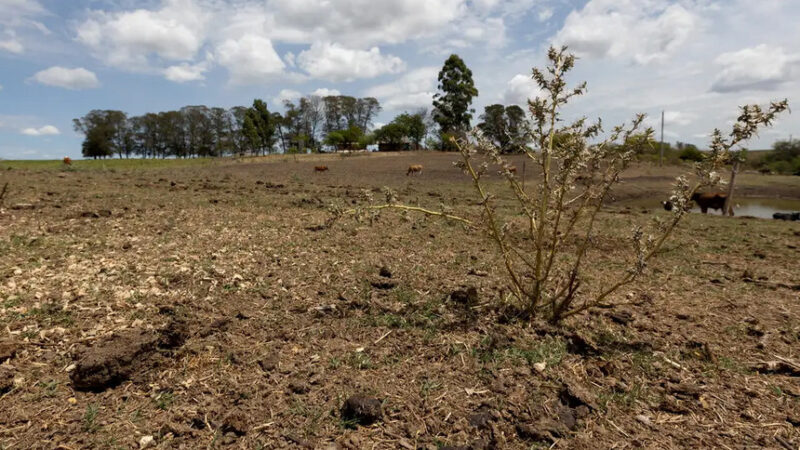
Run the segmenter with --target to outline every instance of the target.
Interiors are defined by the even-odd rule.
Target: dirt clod
[[[573,354],[588,356],[598,355],[602,353],[597,344],[590,338],[584,334],[579,332],[575,332],[566,336],[567,342],[567,351]]]
[[[556,440],[552,433],[552,426],[545,424],[517,424],[516,430],[520,438],[527,440],[538,442],[554,443]]]
[[[593,394],[584,386],[574,382],[568,382],[564,384],[560,393],[560,397],[563,403],[570,407],[576,408],[583,405],[591,410],[597,410],[596,396]]]
[[[462,289],[454,290],[450,295],[450,299],[455,302],[461,304],[469,305],[473,305],[477,304],[478,300],[478,293],[476,287],[469,287],[466,289]]]
[[[678,414],[682,415],[687,414],[691,411],[686,407],[674,397],[670,395],[666,395],[663,399],[658,408],[662,411],[674,414]]]
[[[305,394],[309,392],[311,388],[309,384],[303,381],[297,380],[290,382],[288,387],[290,391],[295,394]]]
[[[616,311],[609,314],[609,318],[613,321],[621,325],[626,325],[634,320],[632,313],[628,311]]]
[[[238,436],[242,436],[246,434],[250,427],[249,416],[240,410],[235,410],[225,416],[222,421],[222,431],[225,433],[232,433]]]
[[[342,417],[347,420],[351,420],[361,425],[370,425],[382,419],[383,415],[381,401],[375,398],[360,395],[356,395],[347,399],[344,404],[341,411]]]
[[[110,340],[104,343],[90,348],[77,363],[75,370],[71,372],[70,377],[74,387],[79,390],[94,391],[101,391],[108,387],[112,387],[126,380],[155,349],[159,340],[159,334],[148,331],[128,331],[115,336]]]
[[[0,365],[7,360],[14,357],[18,351],[18,345],[14,343],[10,342],[0,342]]]
[[[387,290],[395,288],[398,283],[384,279],[375,279],[370,282],[371,286],[377,289]]]
[[[794,365],[781,361],[769,361],[756,364],[752,369],[757,372],[765,374],[776,375],[785,375],[795,377],[800,377],[800,368]]]
[[[13,386],[14,377],[14,373],[12,369],[8,367],[0,367],[0,395],[5,393],[11,390]]]
[[[565,427],[570,430],[575,430],[577,426],[577,421],[575,411],[571,408],[567,406],[562,406],[558,408],[558,415],[559,423]]]
[[[101,391],[107,388],[115,386],[131,377],[136,372],[144,369],[151,365],[150,357],[158,348],[169,349],[182,345],[186,338],[186,326],[185,322],[174,320],[159,332],[147,330],[136,330],[126,331],[116,335],[104,343],[96,345],[87,350],[76,364],[75,369],[69,374],[74,387],[79,390],[90,391]]]
[[[481,430],[489,429],[491,422],[493,418],[490,412],[486,409],[483,409],[478,412],[469,416],[468,422],[471,426]]]

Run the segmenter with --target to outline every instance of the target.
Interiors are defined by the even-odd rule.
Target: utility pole
[[[661,120],[661,131],[660,150],[660,154],[659,165],[663,167],[664,147],[664,123],[665,113],[662,109]]]

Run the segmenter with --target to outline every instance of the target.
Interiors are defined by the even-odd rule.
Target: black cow
[[[708,212],[708,209],[720,210],[724,210],[727,197],[727,195],[723,193],[701,193],[697,192],[692,195],[691,200],[696,203],[704,214]],[[729,214],[733,215],[732,206]]]
[[[773,219],[791,221],[800,221],[800,212],[783,213],[777,212],[773,214]]]

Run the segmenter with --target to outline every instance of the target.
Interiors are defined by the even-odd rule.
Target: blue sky
[[[581,57],[572,80],[589,82],[589,93],[570,108],[569,114],[603,118],[606,123],[617,123],[640,111],[651,115],[654,126],[661,111],[666,110],[667,138],[703,145],[713,127],[728,128],[740,104],[789,98],[791,106],[800,94],[800,1],[784,0],[385,0],[0,0],[0,159],[22,159],[79,157],[82,137],[72,130],[71,120],[93,109],[119,109],[134,115],[201,104],[227,107],[250,104],[255,97],[265,99],[272,109],[280,109],[280,100],[317,92],[377,97],[385,107],[377,122],[387,122],[398,113],[430,105],[439,68],[450,53],[459,53],[473,71],[480,94],[474,105],[479,112],[490,103],[520,104],[538,92],[529,77],[531,67],[542,65],[547,46],[566,44]],[[763,132],[752,148],[766,148],[775,140],[800,135],[800,116],[784,116],[773,129]]]

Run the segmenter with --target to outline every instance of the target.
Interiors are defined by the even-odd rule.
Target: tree
[[[772,151],[766,154],[762,161],[761,166],[772,172],[797,175],[800,175],[800,141],[792,140],[782,140],[774,143]]]
[[[394,121],[391,123],[387,124],[375,131],[375,138],[379,143],[396,144],[401,144],[407,136],[407,131],[405,127]]]
[[[354,125],[344,130],[340,130],[329,132],[325,140],[325,143],[336,147],[337,149],[342,150],[355,149],[363,144],[365,133],[358,127]]]
[[[260,151],[261,154],[271,153],[275,143],[275,136],[276,126],[275,119],[267,108],[267,104],[263,100],[255,99],[251,108],[247,111],[244,131],[251,146],[251,148],[257,155]]]
[[[232,117],[231,113],[223,108],[214,107],[209,110],[209,118],[212,127],[214,139],[214,145],[213,156],[220,156],[233,152]]]
[[[375,131],[375,138],[378,142],[396,145],[406,142],[412,144],[415,149],[419,149],[423,140],[427,134],[427,127],[424,120],[424,113],[420,112],[415,114],[404,113],[398,116],[390,123]]]
[[[395,118],[393,122],[398,124],[403,127],[406,136],[412,144],[415,149],[419,149],[428,132],[428,127],[425,122],[426,111],[422,111],[412,114],[404,113]]]
[[[475,87],[472,77],[472,72],[458,55],[453,54],[445,62],[443,67],[438,76],[439,83],[438,88],[439,92],[434,96],[433,105],[433,118],[440,128],[440,132],[444,135],[464,136],[469,129],[473,111],[470,107],[473,98],[478,96],[478,91]]]
[[[372,123],[374,118],[382,109],[378,100],[372,97],[358,98],[355,105],[354,124],[360,128],[366,133]]]
[[[324,101],[322,97],[312,95],[300,99],[299,106],[299,112],[303,126],[302,127],[310,145],[314,151],[319,151],[319,141],[317,138],[320,130],[320,126],[323,122],[325,118],[325,108]]]
[[[124,112],[112,110],[92,110],[82,118],[72,120],[75,131],[83,133],[86,138],[82,147],[83,156],[96,158],[113,156],[114,153],[118,153],[120,158],[125,154],[130,155],[133,148],[127,116]]]
[[[494,145],[501,149],[501,153],[508,153],[521,152],[524,146],[525,130],[525,113],[518,105],[505,106],[498,104],[485,106],[484,112],[480,117],[482,121],[478,126],[486,138],[490,140]]]

